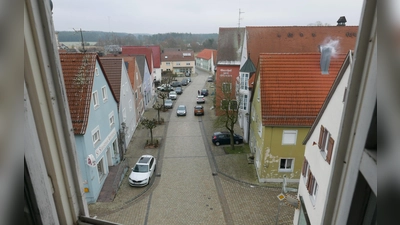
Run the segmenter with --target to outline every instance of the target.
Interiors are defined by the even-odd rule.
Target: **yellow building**
[[[255,158],[254,162],[259,182],[281,182],[285,175],[288,182],[298,182],[300,177],[305,148],[302,143],[317,115],[344,61],[346,54],[337,54],[331,58],[331,50],[325,51],[322,46],[321,53],[286,53],[282,54],[270,53],[260,54],[259,63],[254,83],[250,117],[250,146]]]

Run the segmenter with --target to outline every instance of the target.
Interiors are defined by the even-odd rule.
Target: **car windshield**
[[[168,100],[170,99],[166,100],[165,99],[165,103],[172,103],[172,100]]]
[[[196,109],[202,109],[204,107],[200,106],[195,106]]]
[[[179,105],[178,110],[185,110],[185,107],[184,106],[180,106]]]
[[[137,172],[141,173],[148,172],[148,165],[140,165],[136,164],[133,170],[133,172]]]

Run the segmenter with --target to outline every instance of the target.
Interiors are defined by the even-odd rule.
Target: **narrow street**
[[[225,155],[221,147],[214,146],[211,141],[211,135],[217,129],[213,127],[214,110],[210,109],[212,102],[212,89],[206,99],[204,116],[194,116],[193,109],[196,104],[197,91],[203,88],[210,89],[211,83],[206,82],[208,73],[198,70],[196,75],[192,75],[192,82],[187,86],[183,87],[184,91],[174,102],[174,108],[162,114],[166,123],[156,128],[153,135],[161,140],[161,146],[157,149],[142,149],[135,147],[130,147],[127,153],[131,167],[142,154],[152,154],[158,158],[156,174],[151,185],[143,188],[134,188],[129,186],[126,175],[113,203],[99,202],[89,206],[90,216],[96,216],[101,219],[124,224],[246,224],[292,224],[294,209],[283,204],[278,208],[279,202],[276,196],[280,193],[280,188],[274,188],[256,185],[226,176],[220,172],[232,170],[224,167],[236,167],[235,160],[230,163],[221,163],[225,160],[232,160],[234,156]],[[147,136],[148,130],[136,130],[133,142],[143,141]],[[176,113],[177,106],[182,104],[187,106],[187,115],[178,117]],[[251,180],[255,179],[254,165],[248,165],[243,159],[244,169],[250,171]],[[276,223],[279,208],[279,221]]]

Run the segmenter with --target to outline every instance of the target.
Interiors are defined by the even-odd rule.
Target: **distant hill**
[[[116,45],[136,45],[140,46],[149,45],[159,45],[163,48],[178,47],[183,49],[187,48],[191,48],[196,51],[203,48],[210,48],[217,49],[218,33],[203,34],[181,33],[148,34],[137,34],[114,32],[92,31],[83,31],[82,33],[84,42],[95,42],[102,46],[115,44]],[[81,42],[81,33],[73,31],[57,31],[59,42]]]

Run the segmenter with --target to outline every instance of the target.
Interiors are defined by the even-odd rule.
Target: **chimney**
[[[320,47],[321,56],[320,61],[320,65],[321,73],[324,74],[329,74],[330,59],[332,54],[332,47],[325,45],[321,46]]]
[[[347,21],[345,17],[346,16],[342,16],[338,19],[337,24],[337,26],[347,26],[345,24]]]

